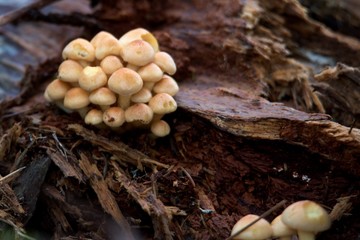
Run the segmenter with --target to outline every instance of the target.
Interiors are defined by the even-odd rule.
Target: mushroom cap
[[[58,69],[58,78],[63,81],[67,82],[74,83],[78,82],[79,77],[83,69],[82,65],[81,65],[76,61],[69,59],[64,61],[60,64],[60,65]]]
[[[176,65],[172,57],[168,53],[164,52],[156,52],[154,58],[154,63],[159,66],[162,70],[170,75],[171,75],[175,74],[176,70],[177,70]]]
[[[163,76],[163,72],[160,68],[159,66],[158,66],[154,63],[150,63],[138,69],[137,71],[141,77],[143,81],[150,82],[158,82]]]
[[[150,99],[149,104],[150,108],[152,109],[155,114],[165,114],[173,112],[177,109],[177,104],[173,97],[166,93],[158,93]]]
[[[116,94],[106,87],[102,87],[100,88],[95,90],[90,93],[89,98],[90,102],[97,105],[104,106],[110,105],[114,104],[117,100]]]
[[[85,60],[91,62],[95,60],[95,50],[93,46],[90,42],[85,39],[79,38],[77,38],[67,44],[63,50],[62,55],[63,59],[81,60]]]
[[[90,41],[90,42],[93,46],[95,49],[99,44],[100,43],[101,43],[104,38],[108,38],[115,37],[112,34],[106,31],[101,31],[95,35]]]
[[[103,122],[103,112],[101,110],[97,109],[91,109],[86,115],[84,119],[84,120],[86,124],[95,125],[99,124]]]
[[[117,70],[123,67],[123,65],[120,59],[117,57],[113,55],[108,55],[110,56],[107,56],[101,60],[100,65],[104,72],[108,75],[110,75]]]
[[[162,79],[154,85],[152,91],[153,89],[154,93],[167,93],[171,96],[174,96],[179,91],[179,87],[176,81],[171,77],[167,75],[164,75]]]
[[[111,127],[120,127],[125,121],[125,114],[123,109],[119,107],[111,107],[104,111],[103,116],[103,120],[105,124]]]
[[[101,60],[105,57],[110,55],[114,55],[119,56],[121,52],[121,48],[120,44],[116,38],[112,35],[110,34],[108,35],[104,35],[95,45],[95,55],[96,59]]]
[[[143,103],[137,103],[129,107],[125,110],[125,118],[126,122],[135,122],[143,124],[147,124],[150,123],[153,117],[153,112],[149,106]]]
[[[237,239],[256,240],[261,240],[266,239],[271,237],[272,233],[272,229],[269,222],[268,221],[264,219],[260,219],[260,220],[239,234],[234,237],[233,239]],[[252,214],[248,214],[239,220],[234,226],[231,232],[231,236],[258,218],[260,217]]]
[[[146,88],[143,88],[136,93],[131,96],[131,101],[135,103],[145,103],[149,102],[152,97],[152,94],[150,90]]]
[[[67,92],[71,89],[71,85],[58,79],[55,79],[48,85],[45,91],[45,95],[44,93],[46,99],[52,101],[62,100],[65,96]]]
[[[135,40],[125,45],[122,49],[122,57],[126,62],[139,66],[143,66],[153,61],[155,53],[153,48],[148,42],[141,40]]]
[[[85,67],[80,75],[79,79],[79,83],[80,87],[88,91],[92,91],[96,89],[106,85],[107,81],[107,77],[101,67],[97,66],[94,67],[88,66],[86,67]]]
[[[309,200],[303,200],[294,203],[290,205],[283,211],[281,219],[283,223],[291,228],[302,231],[311,232],[319,232],[324,231],[330,228],[331,224],[330,218],[328,214],[321,206],[314,202]]]
[[[283,223],[281,219],[281,215],[279,215],[271,222],[271,226],[273,231],[273,237],[285,237],[289,236],[294,235],[296,234],[296,230],[292,228],[291,228]]]
[[[159,121],[155,121],[152,123],[150,128],[152,133],[156,136],[159,137],[163,137],[169,134],[170,132],[170,127],[168,123],[166,121],[162,120],[157,120]]]
[[[117,70],[116,70],[110,77],[108,81],[108,87],[114,92],[124,96],[133,94],[137,92],[141,89],[143,85],[143,81],[138,73],[130,69],[126,68],[121,68]]]
[[[138,28],[131,30],[124,34],[119,40],[120,45],[124,47],[125,46],[129,43],[135,40],[143,40],[147,42],[153,47],[154,51],[158,51],[159,50],[159,46],[157,41],[155,37],[147,30],[143,28]]]
[[[64,107],[68,109],[80,109],[85,107],[90,103],[89,99],[89,95],[88,92],[81,88],[77,87],[73,88],[70,89],[70,90],[66,92],[64,99]]]

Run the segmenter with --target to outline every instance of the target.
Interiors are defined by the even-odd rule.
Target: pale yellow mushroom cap
[[[64,61],[60,64],[60,65],[58,69],[58,78],[63,81],[67,82],[74,83],[78,82],[79,77],[83,69],[82,65],[80,64],[76,61],[69,59]]]
[[[108,87],[114,92],[120,95],[129,95],[133,94],[137,92],[141,89],[143,85],[143,81],[138,73],[130,69],[126,68],[120,68],[111,75],[108,81]]]
[[[47,100],[54,101],[62,100],[65,96],[66,93],[71,89],[71,85],[58,79],[55,79],[48,85],[45,91],[45,93],[44,95]]]
[[[86,115],[84,119],[84,120],[86,124],[95,125],[99,124],[103,122],[103,112],[101,110],[97,109],[91,109]]]
[[[122,49],[122,57],[126,62],[139,66],[143,66],[153,61],[155,53],[153,48],[152,47],[148,42],[141,40],[135,40],[125,45]]]
[[[103,116],[103,120],[105,124],[111,127],[120,127],[125,121],[125,114],[123,109],[119,107],[111,107],[104,111]]]
[[[177,70],[176,65],[172,57],[168,53],[164,52],[157,52],[154,57],[154,63],[159,66],[162,70],[170,75],[171,75],[175,74],[176,70]]]
[[[64,107],[68,109],[80,109],[85,107],[90,103],[89,99],[89,95],[88,92],[81,88],[77,87],[73,88],[72,88],[65,94],[64,101]]]
[[[174,96],[179,91],[179,87],[176,81],[171,77],[167,75],[164,75],[162,79],[154,85],[153,89],[154,93],[167,93],[171,96]]]
[[[80,75],[79,79],[79,83],[80,87],[87,91],[92,91],[96,89],[106,85],[107,81],[107,77],[102,68],[97,66],[95,67],[88,66],[86,67],[85,67]]]
[[[109,106],[113,104],[117,101],[117,98],[115,94],[111,90],[106,87],[102,87],[100,88],[95,90],[90,93],[89,98],[90,102],[97,105],[104,106]]]
[[[143,40],[149,43],[153,48],[156,53],[159,49],[159,46],[157,41],[155,37],[147,30],[143,28],[137,28],[132,30],[131,30],[123,35],[119,40],[120,45],[123,47],[124,47],[129,43],[135,40]]]
[[[329,229],[331,225],[331,221],[329,215],[321,206],[314,202],[309,200],[303,200],[294,203],[290,205],[283,211],[281,219],[283,223],[291,228],[295,229],[299,232],[300,231],[315,233],[323,231]]]
[[[115,37],[110,33],[105,31],[101,31],[95,35],[90,41],[90,42],[94,47],[94,48],[100,44],[98,43],[101,43],[104,38],[113,37]]]
[[[150,90],[146,88],[142,88],[141,90],[131,96],[131,101],[135,103],[145,103],[149,102],[152,97],[152,94]]]
[[[177,109],[177,104],[173,97],[166,93],[159,93],[154,96],[153,96],[149,102],[149,105],[155,114],[165,114],[173,112]]]
[[[108,75],[110,75],[117,70],[123,67],[123,65],[121,61],[118,57],[111,55],[109,56],[107,56],[101,60],[100,65],[104,72]]]
[[[90,42],[86,40],[81,38],[78,38],[74,40],[67,44],[63,50],[62,55],[63,59],[82,60],[83,60],[91,62],[95,60],[95,50],[93,46]]]
[[[157,120],[159,121],[153,121],[155,122],[151,123],[151,128],[150,126],[151,131],[155,136],[159,137],[163,137],[169,134],[170,132],[170,127],[168,123],[166,121],[162,120]]]
[[[121,48],[120,44],[116,38],[110,34],[111,35],[104,36],[103,38],[99,39],[99,41],[95,46],[95,55],[96,59],[101,60],[105,57],[111,55],[120,56],[121,50]]]
[[[125,110],[125,116],[126,122],[135,122],[143,124],[149,124],[153,117],[153,112],[149,106],[143,103],[137,103],[129,107]]]
[[[287,236],[289,240],[290,238],[291,240],[291,236],[296,234],[296,230],[293,229],[284,224],[281,219],[281,215],[279,215],[271,222],[271,226],[273,230],[273,237],[282,239],[286,239]]]
[[[143,81],[148,82],[158,82],[163,76],[163,71],[157,65],[153,63],[150,63],[146,65],[137,70]]]
[[[261,240],[266,239],[271,237],[272,233],[272,229],[269,222],[264,219],[260,219],[260,220],[239,234],[234,237],[233,239],[252,240]],[[259,216],[251,214],[248,214],[239,220],[234,226],[231,232],[231,236],[258,218]]]

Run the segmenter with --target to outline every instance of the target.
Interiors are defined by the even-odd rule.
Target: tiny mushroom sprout
[[[46,100],[55,104],[66,112],[78,112],[86,124],[93,125],[100,128],[106,127],[119,132],[127,131],[138,127],[148,129],[154,136],[161,137],[170,134],[170,126],[161,119],[163,115],[173,112],[178,108],[174,97],[179,90],[179,86],[173,77],[177,69],[174,60],[170,54],[160,50],[159,43],[153,34],[144,28],[137,28],[127,32],[119,38],[108,32],[104,31],[99,32],[89,41],[82,38],[77,38],[69,42],[62,51],[63,62],[59,65],[57,77],[47,87],[44,94]]]
[[[293,235],[296,235],[296,230],[293,229],[284,224],[281,219],[281,215],[279,215],[271,222],[271,226],[273,231],[273,235],[271,235],[275,238],[277,238],[280,240],[291,240]]]
[[[318,204],[312,201],[308,200],[303,200],[294,203],[287,207],[283,212],[281,216],[281,219],[284,224],[296,230],[299,240],[314,240],[317,233],[329,229],[331,225],[331,220],[329,214]]]
[[[232,236],[254,221],[259,218],[259,216],[252,214],[248,214],[240,219],[233,227],[232,231],[231,232],[232,239],[245,240],[262,240],[270,238],[272,235],[272,229],[270,223],[266,220],[262,218],[254,224],[249,227],[242,232],[234,236]]]

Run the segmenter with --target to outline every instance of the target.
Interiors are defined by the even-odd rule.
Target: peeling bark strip
[[[118,223],[122,230],[124,235],[130,240],[135,239],[132,235],[130,226],[123,215],[114,197],[110,191],[100,172],[95,164],[91,163],[87,156],[83,152],[80,155],[79,165],[87,177],[89,178],[91,187],[93,188],[97,195],[100,203],[104,210],[113,217],[116,222]]]

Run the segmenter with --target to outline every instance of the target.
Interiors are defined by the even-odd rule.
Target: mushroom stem
[[[301,240],[315,240],[315,234],[312,232],[310,232],[298,230],[297,235],[298,233],[298,239]]]
[[[154,114],[153,117],[152,122],[158,121],[161,120],[164,115],[165,114]]]
[[[125,110],[126,109],[130,106],[131,100],[130,101],[131,97],[130,95],[119,95],[118,102],[118,106]]]

